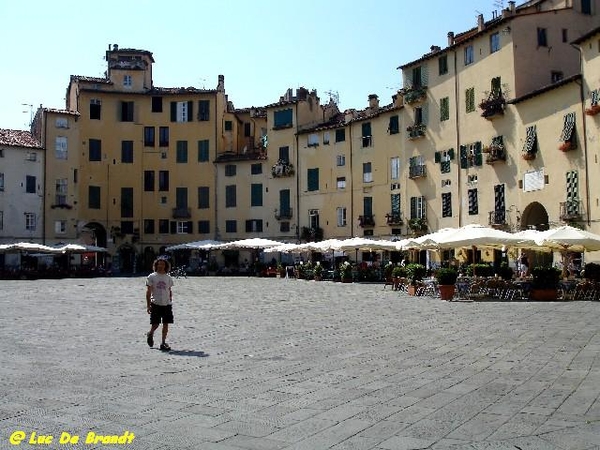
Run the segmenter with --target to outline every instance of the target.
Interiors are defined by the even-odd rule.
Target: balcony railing
[[[501,93],[491,93],[487,99],[482,101],[479,105],[483,112],[482,112],[481,116],[489,120],[490,120],[497,116],[504,114],[505,104],[506,106],[506,100]]]
[[[414,235],[421,235],[427,232],[428,227],[427,226],[427,221],[425,216],[420,217],[416,217],[412,218],[408,221],[408,227]]]
[[[217,156],[216,162],[246,161],[247,160],[266,160],[267,156],[266,152],[262,150],[247,150],[245,151],[236,152],[230,151],[226,151],[219,154]]]
[[[293,209],[291,208],[287,208],[283,209],[276,209],[274,213],[275,219],[278,220],[288,220],[292,218],[293,216]]]
[[[560,212],[560,219],[564,221],[577,220],[581,219],[582,215],[582,209],[580,200],[568,200],[570,201],[560,202],[559,206]]]
[[[507,219],[507,214],[506,210],[497,210],[493,211],[489,211],[488,225],[495,228],[502,228],[508,226]]]
[[[359,226],[362,227],[371,227],[375,226],[374,217],[373,215],[362,215],[358,217],[359,222]]]
[[[424,177],[426,176],[426,167],[423,163],[419,165],[414,165],[409,167],[409,177],[410,179],[414,179]]]
[[[414,104],[420,102],[426,98],[426,92],[427,86],[416,86],[414,87],[404,88],[400,90],[400,93],[403,97],[405,103],[410,104]]]
[[[402,225],[403,223],[401,213],[397,212],[393,212],[386,214],[386,224],[389,225]]]
[[[415,139],[420,138],[425,136],[425,132],[426,128],[425,124],[419,123],[421,124],[415,124],[411,126],[408,126],[406,130],[408,134],[408,138],[411,139]]]
[[[191,209],[189,208],[173,208],[172,213],[172,218],[175,219],[187,219],[191,218]]]
[[[506,161],[506,151],[504,145],[491,145],[483,151],[487,154],[485,162],[491,165],[499,161]]]
[[[293,176],[295,172],[294,167],[291,163],[284,161],[279,161],[274,165],[272,167],[272,176],[275,178],[284,177],[288,177]]]

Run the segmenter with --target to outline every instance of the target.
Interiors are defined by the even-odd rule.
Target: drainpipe
[[[42,244],[46,246],[46,220],[47,216],[46,211],[46,193],[49,192],[47,167],[47,163],[48,155],[46,141],[47,143],[47,113],[42,110],[40,115],[42,119],[43,127],[43,134],[39,137],[43,138],[42,148],[44,149],[44,170],[43,168],[44,183],[43,184],[45,187],[42,198]]]
[[[349,135],[350,148],[349,159],[349,164],[350,168],[349,172],[350,176],[349,177],[351,181],[351,186],[350,193],[351,197],[350,210],[350,222],[351,226],[350,231],[350,237],[354,237],[354,188],[353,165],[353,150],[352,127],[351,120],[348,127]]]
[[[589,174],[588,146],[587,141],[587,128],[586,124],[587,122],[585,112],[585,101],[583,81],[583,54],[582,56],[581,46],[570,44],[579,51],[580,72],[582,75],[582,79],[579,83],[580,101],[582,117],[583,118],[582,125],[583,137],[582,141],[585,163],[585,187],[586,197],[585,201],[587,213],[587,227],[591,225],[590,209],[591,205],[590,193]]]
[[[457,68],[457,51],[453,50],[454,62],[454,76],[455,90],[454,95],[456,130],[456,157],[458,158],[457,181],[457,185],[458,203],[457,207],[458,211],[458,227],[462,227],[462,190],[460,159],[460,137],[459,114],[459,84]]]
[[[295,163],[296,171],[295,169],[296,177],[296,194],[295,198],[297,215],[296,218],[296,238],[297,242],[300,242],[300,178],[299,153],[299,147],[298,124],[298,101],[295,104],[295,118],[296,122],[295,145]]]
[[[218,140],[218,112],[217,97],[215,97],[214,116],[214,144],[216,149],[215,154],[213,165],[214,175],[214,194],[213,192],[214,200],[213,208],[214,212],[214,240],[220,240],[219,232],[218,211],[219,210],[218,205],[218,178],[219,172],[218,167],[218,163],[216,163],[217,156]],[[210,157],[210,148],[209,150],[209,159]]]

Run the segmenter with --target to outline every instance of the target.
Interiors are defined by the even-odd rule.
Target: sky
[[[0,0],[0,53],[3,62],[0,71],[0,85],[4,86],[0,99],[0,128],[27,130],[32,116],[39,107],[65,109],[65,95],[71,75],[103,77],[106,69],[105,53],[110,44],[153,52],[153,80],[156,87],[190,87],[216,89],[219,74],[224,75],[226,92],[236,108],[265,105],[277,102],[288,88],[316,89],[323,105],[333,95],[338,97],[340,110],[366,108],[369,94],[378,94],[381,106],[391,103],[391,97],[402,85],[399,66],[420,58],[434,45],[446,48],[448,31],[460,33],[476,26],[478,14],[483,14],[486,21],[492,19],[492,13],[508,6],[505,0],[420,1],[396,0],[303,0],[295,2],[283,0],[172,0],[165,2],[154,0],[106,0],[91,3],[67,0]]]

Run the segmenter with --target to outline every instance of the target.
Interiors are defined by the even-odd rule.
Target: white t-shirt
[[[163,306],[172,304],[170,296],[170,292],[171,288],[174,284],[171,276],[167,274],[162,274],[154,272],[147,277],[146,286],[152,286],[151,303]]]

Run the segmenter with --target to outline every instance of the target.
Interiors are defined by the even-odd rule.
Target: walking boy
[[[172,293],[173,279],[168,273],[170,269],[170,264],[168,260],[159,258],[154,261],[153,266],[154,272],[147,277],[146,283],[147,289],[146,293],[147,313],[150,314],[150,322],[151,326],[150,330],[147,334],[147,343],[152,348],[154,344],[154,333],[162,321],[162,342],[160,346],[160,350],[165,351],[171,351],[170,347],[166,342],[168,332],[169,324],[173,323],[172,300]]]

